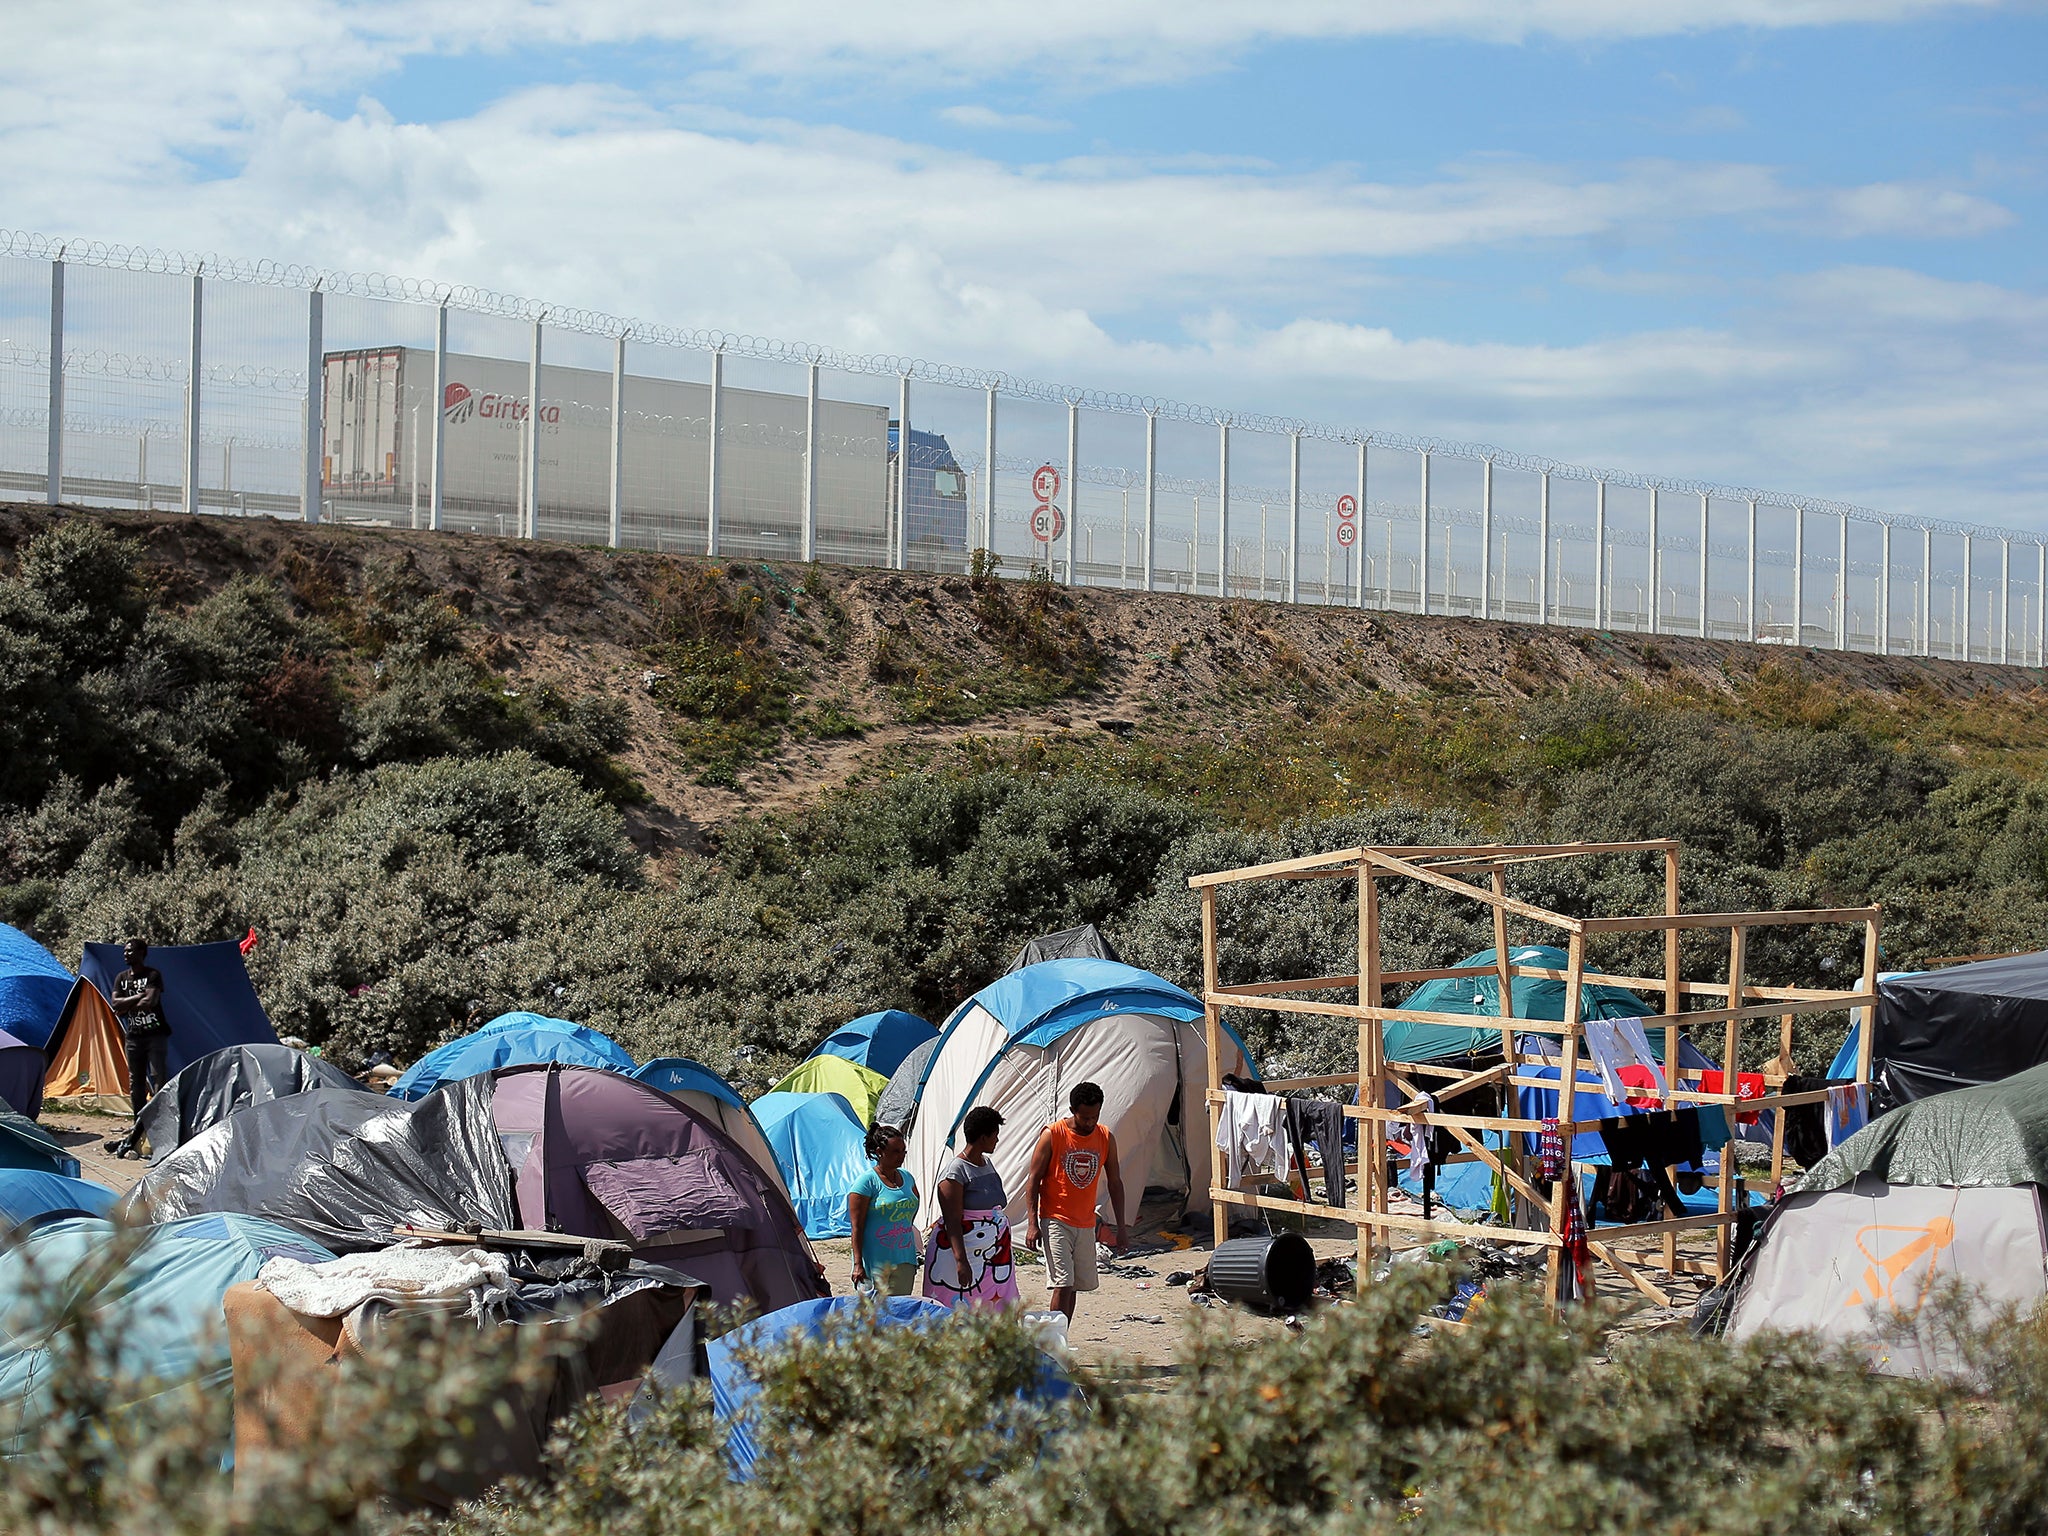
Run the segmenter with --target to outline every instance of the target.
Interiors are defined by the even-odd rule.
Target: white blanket
[[[304,1316],[330,1318],[354,1314],[368,1302],[379,1301],[397,1304],[466,1298],[465,1315],[472,1315],[515,1292],[505,1257],[481,1248],[434,1247],[394,1247],[313,1264],[283,1256],[268,1259],[259,1271],[255,1284],[275,1295],[286,1308]]]

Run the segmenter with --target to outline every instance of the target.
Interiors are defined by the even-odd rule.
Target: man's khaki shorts
[[[1090,1291],[1098,1288],[1096,1229],[1094,1225],[1084,1228],[1073,1227],[1056,1220],[1045,1222],[1044,1239],[1048,1288]]]

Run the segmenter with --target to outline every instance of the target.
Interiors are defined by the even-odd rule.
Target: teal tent
[[[0,1254],[0,1456],[29,1452],[51,1427],[50,1379],[58,1365],[47,1323],[52,1304],[81,1302],[96,1326],[113,1400],[134,1408],[190,1380],[213,1392],[227,1391],[232,1376],[222,1299],[230,1286],[255,1277],[265,1260],[282,1254],[316,1264],[334,1255],[275,1222],[239,1215],[208,1214],[127,1233],[108,1220],[80,1216],[35,1227]]]
[[[82,1172],[79,1161],[64,1150],[46,1130],[24,1116],[0,1106],[0,1169],[30,1170],[75,1178]]]
[[[1389,1061],[1425,1062],[1499,1050],[1499,1025],[1471,1027],[1390,1020],[1385,1025],[1385,1054]],[[1499,1019],[1500,991],[1496,972],[1424,981],[1398,1008],[1408,1011]],[[1514,1017],[1562,1022],[1566,988],[1564,981],[1519,976],[1512,978],[1511,1000]],[[1651,1016],[1659,1010],[1624,988],[1589,981],[1583,986],[1581,1018],[1622,1018]],[[1549,946],[1522,946],[1509,951],[1511,964],[1565,970],[1570,962],[1564,950]],[[1496,953],[1491,947],[1455,963],[1461,967],[1494,966]]]

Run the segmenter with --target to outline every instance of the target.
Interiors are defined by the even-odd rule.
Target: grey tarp
[[[1880,980],[1872,1047],[1873,1076],[1891,1102],[1902,1103],[2006,1078],[2048,1062],[2048,951],[2010,956]]]
[[[908,1133],[916,1116],[919,1090],[928,1064],[938,1048],[941,1039],[935,1038],[916,1047],[893,1074],[878,1100],[875,1108],[874,1123],[894,1126]]]
[[[414,1104],[352,1090],[321,1088],[248,1108],[209,1128],[150,1169],[117,1208],[121,1220],[157,1222],[210,1211],[260,1215],[286,1225],[339,1253],[386,1247],[397,1224],[456,1230],[466,1224],[498,1229],[518,1227],[511,1177],[491,1113],[490,1078],[463,1081]]]
[[[1029,941],[1021,948],[1009,969],[1011,974],[1030,965],[1050,960],[1093,958],[1120,962],[1121,958],[1110,941],[1093,923],[1040,936]]]
[[[2007,1187],[2027,1184],[2048,1185],[2048,1064],[2002,1080],[1914,1101],[1887,1113],[1839,1145],[1809,1171],[1798,1185],[1803,1193],[1848,1186],[1868,1172],[1891,1184]]]
[[[159,1162],[182,1144],[241,1109],[322,1088],[366,1092],[342,1069],[298,1049],[278,1044],[228,1046],[204,1056],[172,1077],[146,1106],[139,1122],[149,1142],[152,1162]]]

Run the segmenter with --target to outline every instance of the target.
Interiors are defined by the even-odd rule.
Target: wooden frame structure
[[[1793,1023],[1798,1016],[1874,1007],[1881,911],[1877,906],[1807,911],[1684,913],[1679,898],[1679,843],[1659,840],[1607,844],[1361,847],[1192,877],[1188,883],[1200,896],[1209,1074],[1208,1127],[1213,1156],[1223,1101],[1219,1045],[1223,1011],[1236,1006],[1353,1019],[1357,1026],[1357,1072],[1266,1082],[1268,1092],[1355,1084],[1358,1098],[1344,1112],[1360,1123],[1360,1148],[1382,1148],[1389,1123],[1446,1130],[1462,1150],[1455,1160],[1485,1162],[1512,1191],[1546,1215],[1540,1230],[1506,1229],[1393,1211],[1385,1155],[1361,1155],[1349,1204],[1343,1207],[1264,1195],[1229,1187],[1212,1171],[1216,1242],[1223,1241],[1231,1205],[1347,1221],[1357,1229],[1361,1271],[1368,1269],[1376,1245],[1408,1239],[1503,1237],[1547,1246],[1553,1300],[1564,1260],[1565,1179],[1543,1192],[1529,1174],[1520,1138],[1544,1130],[1543,1122],[1515,1116],[1513,1087],[1557,1088],[1565,1146],[1598,1122],[1573,1120],[1584,1034],[1580,1015],[1589,941],[1613,934],[1662,932],[1662,978],[1591,972],[1595,981],[1661,997],[1663,1012],[1641,1018],[1645,1031],[1662,1030],[1666,1107],[1740,1104],[1743,1113],[1820,1103],[1826,1091],[1787,1093]],[[1219,974],[1218,891],[1250,881],[1356,880],[1359,959],[1357,973],[1226,986]],[[1716,1209],[1711,1213],[1601,1228],[1589,1234],[1591,1254],[1661,1306],[1672,1303],[1647,1270],[1727,1277],[1738,1206],[1735,1157],[1721,1158]],[[1496,956],[1493,965],[1393,971],[1381,964],[1381,881],[1413,880],[1489,907]],[[1475,1071],[1386,1059],[1383,1026],[1389,1021],[1485,1028],[1487,1016],[1414,1012],[1385,1006],[1385,988],[1441,978],[1491,975],[1499,983],[1501,1063]],[[1513,898],[1507,885],[1510,869],[1531,863],[1612,855],[1651,856],[1663,862],[1665,911],[1654,914],[1576,918]],[[1745,975],[1748,933],[1757,928],[1833,924],[1863,928],[1862,973],[1854,989],[1754,986]],[[1680,934],[1704,928],[1730,934],[1726,980],[1690,981],[1680,973]],[[1738,1100],[1741,1031],[1774,1022],[1778,1029],[1778,1057],[1766,1068],[1764,1097]],[[1509,918],[1563,934],[1568,961],[1563,969],[1515,964],[1510,958]],[[1720,1025],[1721,1093],[1702,1090],[1699,1072],[1676,1068],[1682,1029]],[[1563,981],[1564,1020],[1523,1019],[1510,1013],[1515,977]],[[1559,1037],[1558,1081],[1524,1075],[1518,1033]],[[1457,1114],[1454,1099],[1485,1084],[1501,1084],[1506,1104],[1499,1115]],[[1679,1234],[1705,1229],[1716,1235],[1712,1261],[1679,1253]],[[1774,1115],[1772,1180],[1783,1175],[1785,1117]],[[1855,1081],[1869,1083],[1873,1031],[1863,1029]],[[1288,994],[1355,989],[1356,1002],[1331,1002]],[[1484,1144],[1486,1131],[1500,1132],[1498,1149]],[[1712,1006],[1685,1006],[1703,996]]]

